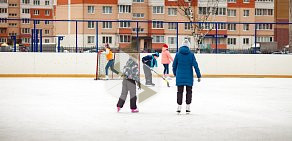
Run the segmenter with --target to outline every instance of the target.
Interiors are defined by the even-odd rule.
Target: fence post
[[[40,29],[40,52],[42,52],[42,29]]]
[[[76,53],[78,53],[78,24],[77,26],[78,22],[76,20]]]
[[[36,39],[37,41],[36,34],[36,20],[33,20],[34,24],[34,30],[33,28],[34,32],[34,38],[33,42],[34,40],[33,47],[33,52],[35,52],[36,44]]]
[[[16,52],[16,36],[11,36],[12,40],[13,38],[14,48],[14,52]]]
[[[217,55],[218,51],[218,23],[215,24],[216,29],[216,33],[215,37],[216,43],[215,41],[216,45],[216,50],[215,51]]]
[[[98,20],[96,23],[96,53],[98,53]]]
[[[38,37],[39,31],[40,30],[36,29],[36,47],[35,51],[38,52],[38,45],[39,41]]]
[[[256,53],[257,49],[257,24],[255,22],[255,33],[254,46],[254,50],[253,51],[255,55],[257,52]]]
[[[31,51],[34,52],[34,29],[31,29]]]
[[[137,44],[137,51],[139,54],[139,38],[138,40],[139,36],[139,22],[137,21],[136,25],[137,23],[136,28],[137,28],[136,31],[137,29],[136,34],[136,38],[137,42],[136,40]]]
[[[180,23],[176,22],[176,52],[178,52],[178,43],[179,41],[178,42],[179,38],[178,34],[179,30],[179,24]]]

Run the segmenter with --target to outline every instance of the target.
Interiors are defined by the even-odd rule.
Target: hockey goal
[[[138,63],[139,67],[139,73],[140,71],[140,55],[139,53],[135,53],[117,52],[113,52],[114,64],[114,69],[121,73],[123,72],[123,69],[130,57],[136,61]],[[108,62],[107,58],[106,60],[106,56],[105,52],[101,52],[97,54],[96,63],[96,69],[95,80],[101,80],[105,78],[106,72],[105,68]],[[111,68],[108,69],[108,74],[109,80],[113,80],[122,79],[116,74],[112,72]]]

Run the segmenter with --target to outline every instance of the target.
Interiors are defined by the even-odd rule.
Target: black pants
[[[132,109],[136,109],[137,107],[136,103],[137,99],[136,92],[136,84],[134,80],[128,79],[123,79],[122,86],[122,90],[121,95],[117,104],[117,108],[118,107],[122,108],[124,104],[127,97],[128,92],[130,91],[130,108]]]
[[[169,64],[163,64],[164,68],[164,74],[169,74]]]
[[[152,73],[150,68],[144,64],[143,67],[144,72],[146,81],[146,84],[152,84]]]
[[[177,103],[178,105],[182,105],[183,96],[184,88],[185,86],[177,86],[178,91],[177,92]],[[192,100],[192,86],[186,86],[186,100],[186,104],[191,104]]]

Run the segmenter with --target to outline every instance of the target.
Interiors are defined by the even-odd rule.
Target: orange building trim
[[[129,28],[120,28],[119,30],[119,34],[132,34],[132,30]]]
[[[233,8],[255,8],[255,0],[250,0],[250,2],[248,3],[244,3],[243,0],[237,0],[237,2],[235,3],[228,3],[228,7]]]
[[[118,4],[118,0],[71,0],[71,4]],[[64,0],[66,1],[68,0]]]
[[[37,9],[31,8],[30,12],[32,20],[33,19],[53,19],[53,10],[51,9]],[[39,15],[34,15],[34,10],[39,10]],[[48,10],[50,11],[49,15],[45,15],[45,11]]]
[[[185,0],[172,1],[166,0],[165,1],[165,6],[188,6],[188,4],[189,3],[185,2]],[[198,4],[198,0],[192,0],[191,3],[192,6],[197,6]]]

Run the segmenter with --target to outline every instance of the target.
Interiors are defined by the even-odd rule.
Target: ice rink
[[[292,141],[292,79],[245,78],[203,78],[201,83],[196,82],[193,91],[193,102],[191,106],[192,111],[190,115],[178,115],[175,113],[177,105],[176,102],[176,88],[172,79],[172,87],[166,87],[164,82],[156,78],[155,81],[158,87],[153,87],[158,93],[138,105],[140,113],[130,114],[129,103],[126,104],[120,113],[116,113],[116,105],[120,91],[120,80],[110,81],[95,81],[89,78],[4,78],[0,78],[0,141],[150,141],[253,141]],[[185,109],[185,105],[183,105],[183,112]]]

